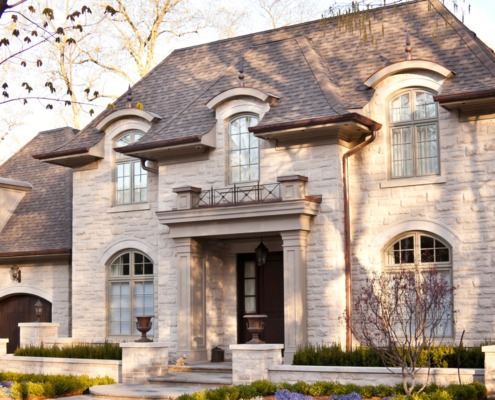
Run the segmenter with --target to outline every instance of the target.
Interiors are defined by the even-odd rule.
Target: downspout
[[[344,154],[342,158],[343,168],[343,182],[344,202],[345,248],[345,281],[346,303],[346,351],[352,351],[352,331],[351,327],[352,321],[352,314],[351,269],[352,265],[351,258],[351,227],[350,216],[349,193],[348,164],[348,158],[360,151],[375,140],[377,131],[373,130],[370,137]]]
[[[151,173],[158,174],[158,169],[146,166],[146,159],[140,159],[141,163],[141,168],[146,171]]]

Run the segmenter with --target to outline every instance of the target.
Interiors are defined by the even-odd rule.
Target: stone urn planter
[[[152,327],[152,324],[151,319],[155,316],[138,316],[136,318],[137,320],[136,325],[137,329],[142,335],[140,339],[134,341],[137,342],[151,342],[154,340],[147,338],[146,334],[150,331]]]
[[[261,344],[266,343],[259,339],[259,334],[264,331],[264,323],[263,319],[268,317],[267,315],[261,314],[252,314],[250,315],[245,315],[244,317],[247,321],[246,323],[248,332],[252,334],[252,339],[246,344]]]

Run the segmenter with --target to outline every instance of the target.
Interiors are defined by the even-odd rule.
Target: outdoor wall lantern
[[[257,266],[263,266],[265,265],[268,253],[268,248],[263,244],[262,240],[261,240],[259,245],[257,246],[255,250],[256,260]]]
[[[11,279],[13,282],[17,282],[20,283],[21,281],[21,272],[20,268],[16,265],[12,265],[12,266],[10,269],[10,273]]]
[[[36,320],[36,322],[41,322],[41,318],[43,310],[43,306],[40,300],[38,299],[34,306],[35,310]]]

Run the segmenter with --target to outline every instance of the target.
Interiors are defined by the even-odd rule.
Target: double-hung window
[[[249,132],[248,128],[258,124],[258,118],[251,115],[244,115],[234,119],[230,123],[230,130],[229,128],[230,138],[229,158],[230,164],[230,183],[253,182],[259,181],[260,160],[259,139]]]
[[[134,251],[128,251],[115,259],[110,265],[109,278],[109,301],[110,335],[133,335],[138,334],[135,324],[136,321],[135,316],[148,316],[153,315],[154,307],[154,291],[153,272],[154,266],[152,261],[142,253]]]
[[[147,201],[147,172],[142,169],[140,160],[120,153],[116,153],[116,191],[115,204],[119,205],[123,204],[140,203]],[[142,137],[143,133],[139,131],[128,131],[116,139],[116,147],[123,147],[134,143]]]
[[[433,99],[433,94],[423,90],[412,89],[401,93],[392,99],[390,103],[391,161],[391,178],[413,177],[440,174],[438,122],[438,108]]]
[[[410,232],[395,240],[385,251],[385,267],[391,274],[398,273],[399,270],[406,271],[410,270],[411,274],[416,274],[416,278],[426,279],[430,279],[434,280],[433,286],[443,282],[448,288],[452,286],[452,256],[450,247],[441,239],[423,232]],[[451,293],[448,298],[443,298],[440,304],[428,303],[431,307],[430,309],[421,311],[428,313],[426,325],[428,325],[428,319],[441,319],[441,323],[435,326],[434,336],[443,336],[450,337],[453,335],[452,300]],[[431,289],[431,295],[435,295],[435,290]]]

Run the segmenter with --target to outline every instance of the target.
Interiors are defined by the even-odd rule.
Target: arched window
[[[438,112],[437,105],[433,99],[433,94],[424,90],[410,89],[394,97],[390,102],[391,158],[391,178],[399,178],[440,174],[438,124]]]
[[[115,204],[122,204],[141,203],[147,201],[147,172],[142,169],[140,160],[125,155],[120,153],[116,153],[116,191]],[[136,143],[143,135],[142,131],[127,131],[116,139],[116,147],[121,147]]]
[[[229,135],[230,135],[229,157],[230,165],[230,183],[250,182],[259,181],[259,166],[260,162],[259,139],[252,134],[247,128],[257,125],[259,121],[257,117],[250,115],[244,115],[234,119],[230,123]]]
[[[135,326],[136,316],[153,315],[154,311],[154,282],[153,280],[154,268],[153,262],[147,257],[141,253],[136,251],[129,251],[120,255],[110,264],[109,279],[109,301],[110,335],[129,335],[138,333]]]
[[[435,273],[444,278],[448,285],[452,286],[452,254],[450,246],[440,238],[423,232],[409,232],[394,240],[394,242],[386,248],[384,256],[386,270],[393,274],[396,271],[409,269],[422,275],[427,272],[435,270]],[[449,337],[453,336],[453,311],[450,309],[443,311],[442,322],[437,329],[438,335]],[[452,303],[451,297],[448,303]]]

